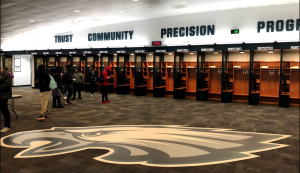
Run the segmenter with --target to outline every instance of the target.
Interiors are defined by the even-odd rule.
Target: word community
[[[132,40],[134,30],[133,32],[133,30],[131,31],[126,31],[112,32],[96,33],[89,33],[88,36],[88,41],[108,41],[113,40],[111,41],[116,40],[122,40],[126,39],[125,40],[129,39]]]

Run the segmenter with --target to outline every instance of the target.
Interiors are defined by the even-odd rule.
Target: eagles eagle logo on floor
[[[229,129],[200,128],[174,125],[129,125],[123,125],[121,126],[104,126],[82,127],[56,127],[46,130],[29,131],[16,133],[2,138],[1,145],[5,147],[16,148],[27,148],[15,156],[15,158],[26,158],[41,157],[65,154],[88,149],[99,149],[110,150],[107,154],[94,158],[96,160],[109,163],[120,164],[136,164],[159,167],[179,167],[209,165],[236,161],[260,157],[251,153],[253,153],[285,147],[289,145],[270,143],[288,137],[291,135],[270,134],[233,131]]]

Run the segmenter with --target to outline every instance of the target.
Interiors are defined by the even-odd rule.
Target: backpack
[[[103,75],[102,74],[97,78],[97,82],[100,82],[98,83],[103,84],[104,79],[103,81]]]
[[[57,88],[57,84],[52,76],[49,75],[50,79],[49,89],[50,88],[52,90]]]

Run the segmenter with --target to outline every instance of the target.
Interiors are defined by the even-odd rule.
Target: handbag
[[[53,97],[57,97],[61,96],[61,92],[59,88],[52,90],[52,95]]]

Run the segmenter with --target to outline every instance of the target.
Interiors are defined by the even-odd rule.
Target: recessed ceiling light
[[[118,54],[114,54],[112,55],[116,55]]]
[[[74,10],[74,12],[79,13],[81,11],[79,10]]]
[[[148,55],[152,55],[154,54],[150,54]]]
[[[34,23],[36,21],[33,20],[28,21]]]
[[[245,53],[245,51],[241,51],[238,53]]]
[[[168,55],[172,55],[172,53],[168,53]]]
[[[138,0],[132,0],[135,1],[140,1]]]
[[[218,51],[214,51],[214,54],[218,54],[219,52]]]
[[[190,52],[190,54],[195,54],[192,52]]]
[[[183,4],[187,3],[185,2],[187,1],[182,1]]]
[[[118,11],[122,13],[125,11]]]
[[[131,54],[129,55],[133,55],[135,54]]]
[[[274,53],[274,50],[268,50],[268,53]]]

